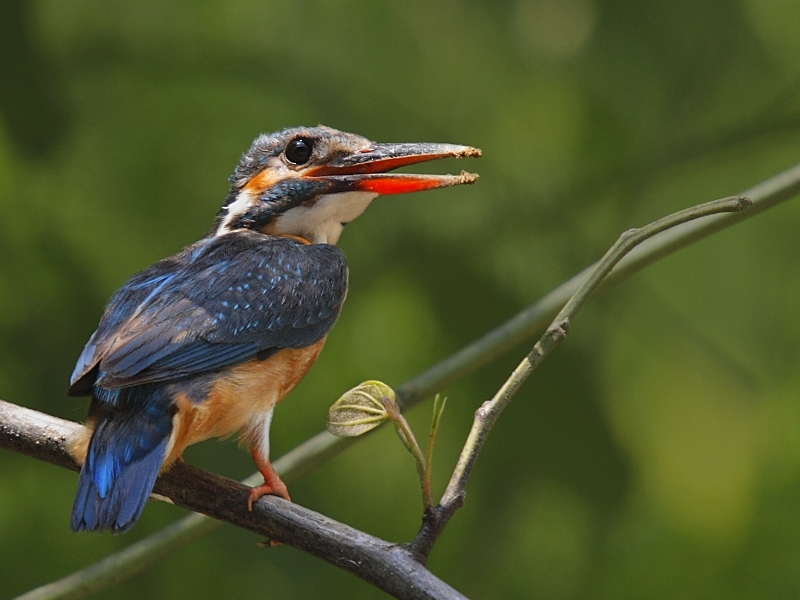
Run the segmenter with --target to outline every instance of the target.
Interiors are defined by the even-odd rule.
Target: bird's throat
[[[270,233],[274,235],[297,236],[304,238],[313,243],[336,244],[345,225],[362,214],[377,194],[369,192],[347,192],[320,196],[313,202],[304,203],[277,216],[273,219],[268,228]]]

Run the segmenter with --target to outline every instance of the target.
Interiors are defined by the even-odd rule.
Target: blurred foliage
[[[666,3],[595,0],[296,1],[158,2],[14,1],[0,7],[0,398],[73,419],[84,418],[86,402],[63,396],[71,368],[110,294],[131,274],[203,235],[226,192],[226,178],[255,135],[287,126],[322,123],[384,141],[440,141],[476,145],[485,151],[480,162],[431,165],[431,169],[475,169],[483,176],[477,186],[381,200],[346,231],[341,243],[351,266],[351,296],[319,362],[277,413],[272,431],[277,455],[324,427],[327,408],[343,391],[370,377],[397,384],[485,332],[602,254],[619,232],[685,206],[739,191],[797,162],[800,155],[800,4],[787,0],[676,0]],[[800,202],[790,202],[661,262],[586,308],[565,343],[524,388],[493,432],[471,482],[466,506],[451,523],[430,559],[432,570],[469,596],[488,598],[784,598],[800,594],[800,271],[797,267]],[[68,525],[75,475],[4,451],[0,465],[1,597],[8,597],[78,569],[182,516],[180,508],[152,503],[133,532],[121,537],[70,534]],[[253,535],[227,527],[101,597],[215,598],[222,597],[369,598],[383,595],[350,575],[287,547],[260,550]],[[389,540],[407,541],[415,534],[421,512],[413,461],[385,428],[292,487],[293,500]],[[525,350],[521,348],[450,389],[434,462],[434,489],[442,490],[477,406],[498,386]],[[251,458],[231,443],[208,442],[190,449],[186,460],[235,478],[252,472]],[[430,406],[408,416],[417,432],[426,430]]]

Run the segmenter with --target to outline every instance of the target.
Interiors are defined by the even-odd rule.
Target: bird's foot
[[[280,497],[287,501],[291,502],[287,487],[274,469],[269,461],[256,460],[257,467],[263,476],[265,480],[264,484],[251,488],[248,499],[248,510],[252,512],[253,503],[258,500],[261,496],[269,494]]]
[[[272,495],[280,497],[287,501],[292,502],[286,486],[282,481],[278,480],[279,485],[271,485],[266,483],[262,485],[251,488],[248,499],[248,510],[252,512],[253,503],[257,501],[262,495]]]

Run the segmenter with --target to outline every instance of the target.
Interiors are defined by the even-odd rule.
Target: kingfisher
[[[92,396],[86,427],[70,444],[70,451],[81,467],[71,518],[72,531],[128,531],[140,516],[158,476],[176,462],[189,445],[211,438],[240,434],[265,482],[249,491],[248,510],[261,495],[270,494],[291,500],[286,487],[271,464],[269,436],[274,407],[295,387],[316,360],[345,300],[349,275],[343,253],[335,246],[345,225],[362,214],[375,197],[473,183],[478,175],[424,175],[390,172],[399,167],[442,158],[480,157],[480,149],[465,146],[429,143],[375,143],[363,137],[323,126],[291,128],[256,138],[231,175],[229,192],[206,237],[135,275],[112,296],[97,327],[79,357],[70,381],[69,396]]]

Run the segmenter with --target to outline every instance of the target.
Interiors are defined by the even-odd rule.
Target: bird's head
[[[215,235],[222,235],[236,230],[249,229],[269,234],[299,236],[315,243],[336,243],[344,225],[358,217],[377,196],[418,191],[474,182],[478,176],[464,172],[459,175],[421,175],[388,173],[399,167],[441,158],[480,156],[480,149],[448,144],[409,143],[387,144],[375,143],[363,137],[322,126],[310,128],[294,128],[258,137],[244,156],[231,177],[231,189],[215,223]]]

